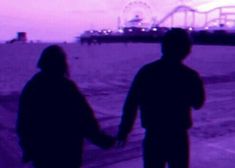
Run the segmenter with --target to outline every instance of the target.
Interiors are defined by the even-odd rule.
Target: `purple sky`
[[[87,29],[97,29],[106,28],[117,29],[117,20],[118,16],[124,17],[123,11],[124,7],[130,2],[126,0],[51,0],[53,1],[43,0],[36,1],[30,0],[0,0],[0,16],[1,20],[0,41],[8,40],[13,38],[16,36],[16,32],[21,31],[25,31],[28,35],[28,39],[32,40],[53,41],[70,41],[74,40],[74,37],[78,35],[83,31]],[[230,5],[235,5],[235,0],[166,0],[162,1],[158,0],[141,0],[150,6],[151,6],[152,15],[146,17],[154,17],[157,19],[161,19],[166,13],[170,11],[176,6],[184,2],[188,5],[193,6],[201,10],[207,10],[217,6]],[[136,7],[129,10],[138,10],[138,5]]]

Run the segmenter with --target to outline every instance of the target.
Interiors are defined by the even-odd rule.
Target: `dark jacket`
[[[154,130],[164,131],[169,130],[186,130],[192,126],[191,112],[191,108],[199,109],[203,105],[204,101],[204,90],[202,81],[199,76],[197,72],[184,65],[180,63],[175,63],[166,61],[162,59],[160,60],[146,65],[139,71],[135,77],[130,89],[124,105],[122,119],[120,126],[119,132],[119,136],[126,137],[131,130],[133,126],[136,116],[138,107],[140,108],[141,114],[141,118],[142,126],[147,129]]]
[[[26,162],[47,156],[54,157],[64,155],[64,158],[76,158],[79,163],[81,162],[82,146],[84,137],[90,139],[91,141],[104,148],[109,147],[113,142],[112,138],[102,133],[92,111],[85,98],[72,81],[64,77],[58,76],[54,76],[41,72],[33,77],[25,86],[20,97],[18,118],[17,121],[17,131],[20,141],[20,146],[22,147],[24,155],[24,159]]]

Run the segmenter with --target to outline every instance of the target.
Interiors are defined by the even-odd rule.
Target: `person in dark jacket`
[[[162,55],[161,59],[148,64],[141,68],[135,77],[130,89],[124,105],[122,117],[117,138],[119,141],[119,145],[125,143],[128,135],[132,129],[137,113],[138,108],[140,109],[142,126],[145,128],[145,137],[143,143],[143,150],[144,168],[165,168],[166,163],[172,168],[189,168],[189,144],[188,129],[192,127],[191,108],[200,109],[204,103],[205,97],[203,82],[197,72],[183,64],[183,60],[188,56],[191,51],[191,41],[189,35],[185,30],[178,28],[173,28],[166,33],[162,41]]]
[[[27,83],[22,92],[20,97],[19,108],[17,123],[17,131],[19,138],[21,147],[23,151],[23,160],[25,163],[32,161],[35,168],[77,168],[81,166],[82,162],[82,155],[83,139],[87,138],[97,145],[105,149],[111,147],[114,143],[114,138],[105,134],[101,131],[92,109],[78,88],[73,81],[69,79],[68,67],[66,61],[66,55],[62,48],[56,45],[53,45],[46,48],[42,53],[37,65],[41,71],[34,75],[31,80]]]

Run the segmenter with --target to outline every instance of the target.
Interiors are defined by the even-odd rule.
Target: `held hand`
[[[116,138],[112,137],[112,139],[110,141],[109,146],[105,149],[109,149],[114,147],[116,143]]]
[[[107,134],[102,131],[99,131],[93,134],[93,135],[89,137],[91,141],[91,142],[100,147],[103,149],[109,149],[115,145],[116,143],[116,138],[113,137]]]
[[[121,148],[125,147],[125,146],[127,142],[127,137],[125,136],[121,136],[123,135],[118,134],[116,138],[116,147]]]
[[[116,143],[116,145],[114,145],[118,148],[122,148],[125,147],[125,146],[127,142],[127,140],[118,140],[117,138]]]
[[[104,137],[102,148],[105,149],[109,149],[115,146],[116,142],[116,138],[115,138],[111,136],[106,134]]]

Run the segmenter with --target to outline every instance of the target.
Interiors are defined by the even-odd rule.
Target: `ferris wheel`
[[[148,3],[138,0],[134,1],[130,1],[123,9],[122,14],[121,12],[121,17],[122,25],[125,26],[145,27],[151,25],[153,20],[153,15],[151,6]]]

